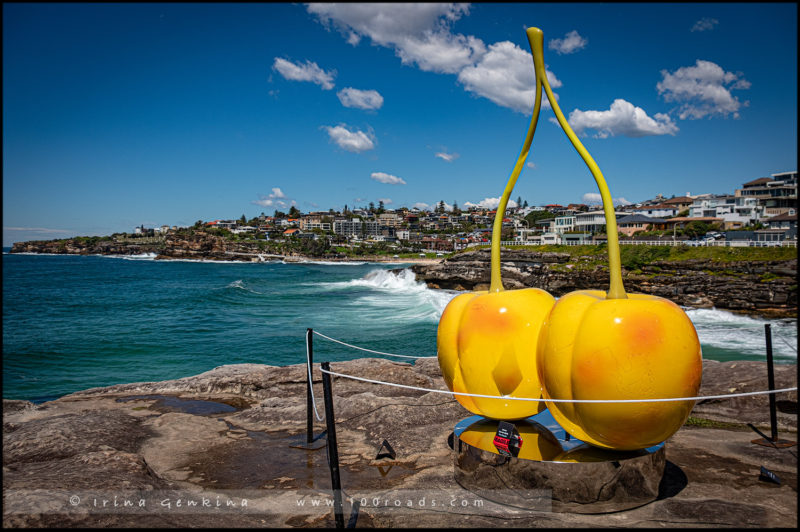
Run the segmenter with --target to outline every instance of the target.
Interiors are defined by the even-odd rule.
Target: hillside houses
[[[496,211],[478,208],[446,211],[442,203],[431,210],[401,208],[396,210],[380,208],[319,211],[303,213],[293,207],[290,216],[276,211],[274,216],[261,215],[248,221],[219,219],[203,223],[206,228],[227,231],[240,238],[278,240],[299,238],[326,239],[337,244],[371,242],[431,251],[449,251],[489,241]],[[617,230],[626,237],[638,238],[641,233],[653,235],[660,231],[678,236],[688,228],[712,228],[737,238],[746,233],[761,240],[797,239],[797,171],[774,174],[748,181],[731,193],[719,194],[707,193],[667,198],[660,194],[639,203],[616,206]],[[571,203],[566,206],[552,203],[538,206],[507,208],[502,224],[505,239],[512,238],[519,243],[585,243],[605,241],[606,221],[603,206]],[[138,237],[169,232],[168,225],[148,230],[142,226],[134,229]]]

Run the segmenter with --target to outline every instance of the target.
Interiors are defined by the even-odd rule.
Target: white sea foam
[[[768,320],[741,315],[715,309],[688,309],[687,314],[695,326],[702,345],[732,350],[745,354],[765,357],[766,350],[765,329],[765,324],[771,324],[773,353],[776,358],[787,359],[797,359],[797,320]]]
[[[370,315],[370,321],[427,321],[438,322],[445,307],[458,292],[429,289],[424,282],[416,281],[414,273],[410,269],[405,269],[396,274],[388,270],[379,269],[371,271],[361,278],[342,282],[320,283],[318,287],[324,290],[341,290],[366,289],[353,303],[367,312],[373,311]]]

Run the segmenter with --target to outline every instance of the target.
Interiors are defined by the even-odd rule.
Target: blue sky
[[[302,212],[385,203],[388,208],[421,204],[496,205],[524,141],[533,102],[534,74],[524,28],[535,25],[543,30],[548,77],[564,113],[604,173],[614,199],[635,203],[662,194],[732,193],[746,181],[797,168],[797,7],[795,3],[532,4],[7,4],[3,4],[3,246],[15,241],[132,231],[135,226],[190,225],[197,220],[249,217],[297,206]],[[598,193],[591,175],[545,107],[525,169],[513,194],[533,204],[592,202]]]

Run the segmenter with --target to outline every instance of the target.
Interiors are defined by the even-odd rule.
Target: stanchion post
[[[327,439],[330,473],[334,500],[334,511],[336,526],[338,528],[344,528],[344,523],[339,470],[338,447],[336,437],[331,380],[331,376],[326,372],[330,371],[329,362],[324,362],[320,365],[323,371],[322,376],[327,432]]]
[[[313,329],[308,327],[306,339],[308,348],[307,371],[307,436],[306,443],[310,445],[313,441],[313,427],[312,410],[313,406],[312,393],[313,344]]]
[[[771,326],[770,324],[765,324],[766,350],[768,377],[768,388],[771,392],[775,389],[774,378],[773,353],[772,347]],[[770,393],[769,396],[770,418],[771,428],[771,438],[773,442],[777,442],[778,440],[776,405],[776,398],[774,393]]]

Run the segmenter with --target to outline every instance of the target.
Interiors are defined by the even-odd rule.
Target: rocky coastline
[[[333,527],[333,516],[329,505],[331,483],[324,450],[305,450],[291,447],[306,440],[306,365],[278,367],[255,364],[221,366],[203,374],[170,381],[124,384],[87,390],[41,404],[15,400],[3,400],[3,527]],[[666,467],[657,500],[636,509],[600,515],[527,511],[487,501],[478,508],[405,508],[367,504],[354,513],[353,500],[402,500],[421,493],[452,501],[472,500],[476,497],[454,481],[453,454],[447,440],[455,424],[469,415],[451,396],[334,377],[332,386],[346,520],[357,514],[357,527],[678,527],[733,527],[760,528],[797,526],[797,448],[781,449],[750,443],[757,435],[745,425],[749,422],[769,435],[768,396],[762,395],[700,401],[687,424],[666,442]],[[424,388],[445,389],[436,359],[419,360],[412,364],[368,358],[330,364],[334,372]],[[765,363],[704,361],[701,396],[767,389]],[[777,396],[779,436],[797,441],[797,392]],[[796,365],[776,366],[776,388],[796,386]],[[320,415],[324,420],[322,376],[315,365],[313,386]],[[384,439],[396,450],[395,458],[376,457]],[[780,484],[765,481],[758,476],[762,466],[778,476]],[[320,436],[326,423],[314,419],[314,435]],[[214,507],[214,502],[233,500],[234,507]],[[145,506],[132,508],[122,504],[131,500]]]
[[[748,260],[717,262],[711,260],[653,261],[632,270],[623,268],[623,280],[628,291],[660,296],[686,307],[719,309],[773,318],[797,318],[797,258],[788,260]],[[393,259],[386,256],[345,257],[337,255],[310,257],[293,252],[277,254],[265,251],[263,244],[252,241],[232,241],[207,233],[199,232],[192,234],[169,234],[157,243],[116,242],[111,240],[88,241],[84,239],[20,242],[14,244],[11,253],[133,255],[149,253],[156,254],[156,260],[262,261],[282,260],[286,262],[325,261],[359,261],[416,263],[411,267],[418,280],[435,289],[466,290],[479,290],[488,288],[490,277],[489,249],[463,252],[446,259]],[[527,251],[511,248],[503,250],[501,267],[505,287],[511,289],[534,287],[543,289],[558,297],[574,290],[603,288],[608,282],[607,262],[584,256],[572,257],[569,253]]]
[[[797,259],[776,261],[733,261],[721,263],[709,260],[657,261],[642,265],[634,271],[623,268],[623,280],[627,291],[661,296],[685,307],[702,308],[714,308],[780,318],[797,318]],[[589,257],[572,257],[566,253],[524,251],[512,249],[503,249],[501,269],[505,289],[515,289],[533,287],[543,289],[558,297],[575,290],[600,289],[607,286],[609,277],[607,264],[598,264]],[[485,249],[462,253],[435,264],[411,266],[418,279],[432,288],[459,290],[486,290],[490,281],[490,251]]]

